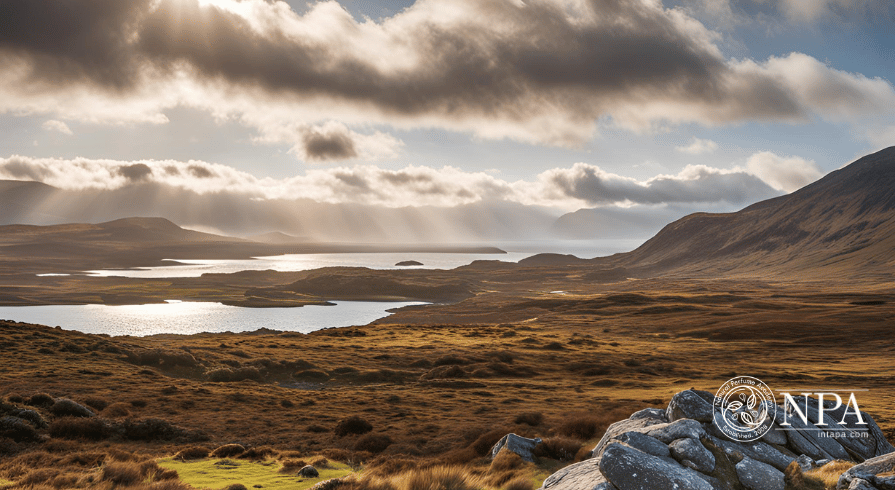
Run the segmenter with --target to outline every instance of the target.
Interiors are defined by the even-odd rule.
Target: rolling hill
[[[891,274],[895,264],[895,146],[862,158],[793,193],[757,203],[737,212],[722,214],[695,213],[673,222],[634,251],[591,261],[597,264],[636,269],[642,272],[678,272],[715,275],[726,273],[795,274],[815,273],[844,275]]]

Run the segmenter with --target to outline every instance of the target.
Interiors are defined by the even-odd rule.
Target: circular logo
[[[771,429],[776,412],[776,401],[773,391],[763,382],[757,378],[746,376],[739,376],[726,381],[717,392],[714,401],[714,423],[720,430],[732,440],[745,442],[757,440]]]

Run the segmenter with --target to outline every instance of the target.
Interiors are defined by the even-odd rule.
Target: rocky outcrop
[[[532,452],[536,446],[542,442],[540,438],[530,439],[522,437],[513,433],[510,433],[503,437],[493,446],[490,454],[493,459],[501,450],[505,449],[518,455],[524,460],[530,462],[534,462],[534,457]]]
[[[704,391],[689,390],[675,394],[665,410],[652,408],[636,412],[627,419],[612,424],[594,448],[589,459],[563,468],[546,479],[540,490],[641,490],[667,488],[703,490],[784,490],[784,473],[790,465],[804,471],[840,459],[860,463],[842,474],[836,489],[895,490],[895,450],[870,415],[860,412],[866,425],[857,425],[857,417],[824,406],[827,425],[818,427],[810,423],[818,414],[817,399],[797,400],[801,407],[808,407],[811,414],[807,425],[796,417],[783,418],[783,407],[770,407],[768,421],[774,420],[770,431],[754,441],[733,441],[716,427],[715,422],[725,416],[716,405],[712,394]],[[525,453],[525,448],[534,447],[533,441],[510,434],[494,447],[494,454],[511,441]],[[780,423],[790,423],[787,427],[801,430],[782,430]]]

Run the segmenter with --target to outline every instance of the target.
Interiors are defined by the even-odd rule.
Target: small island
[[[402,261],[395,264],[395,266],[403,267],[414,266],[420,266],[425,265],[417,261],[413,260],[408,260],[406,261]]]

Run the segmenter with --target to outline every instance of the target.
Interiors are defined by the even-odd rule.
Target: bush
[[[135,420],[127,419],[123,425],[124,436],[128,439],[135,440],[149,441],[160,440],[169,440],[184,434],[184,430],[175,426],[164,420],[155,418],[148,418]]]
[[[101,479],[112,483],[116,485],[126,486],[130,486],[141,482],[144,478],[143,468],[140,464],[132,462],[112,462],[105,465],[102,470]]]
[[[238,483],[236,483],[228,486],[223,489],[226,490],[248,490],[246,486],[242,484]]]
[[[69,399],[58,399],[50,408],[50,412],[57,417],[63,417],[67,416],[76,417],[92,417],[96,415],[93,412],[87,408]]]
[[[242,459],[257,460],[261,460],[268,459],[272,457],[277,455],[277,451],[269,447],[263,446],[261,447],[251,448],[247,450],[243,453],[236,457]]]
[[[295,473],[308,464],[305,460],[301,460],[288,459],[282,462],[282,466],[279,471],[279,473]]]
[[[334,433],[338,436],[341,437],[351,434],[364,434],[372,431],[372,426],[369,422],[356,415],[339,421],[334,429]]]
[[[306,428],[307,433],[308,432],[315,433],[320,433],[327,432],[330,430],[325,427],[320,425],[314,424],[312,424]]]
[[[557,432],[561,435],[568,437],[572,437],[584,441],[594,438],[600,432],[604,431],[612,421],[602,420],[605,418],[589,414],[579,414],[573,416],[557,427]]]
[[[389,447],[393,442],[390,436],[383,434],[367,434],[358,439],[355,445],[355,451],[366,451],[375,454],[380,453]]]
[[[469,364],[470,361],[455,355],[446,355],[435,360],[433,364],[435,366],[460,365]]]
[[[181,450],[175,454],[174,458],[181,461],[201,459],[207,458],[210,454],[211,450],[207,448],[198,446],[193,446]]]
[[[109,403],[104,399],[96,397],[89,397],[84,399],[84,403],[88,406],[92,408],[97,411],[101,411],[108,407]]]
[[[458,365],[444,365],[433,368],[419,378],[423,380],[444,379],[454,379],[466,377],[467,373],[463,368]]]
[[[525,412],[517,415],[513,422],[516,424],[525,424],[531,426],[536,426],[540,425],[543,421],[544,417],[542,413],[538,412]]]
[[[421,470],[414,470],[405,476],[403,490],[477,490],[480,486],[464,469],[457,467],[437,467]]]
[[[33,427],[20,418],[8,416],[5,416],[0,419],[0,438],[5,438],[10,439],[16,442],[24,442],[37,440],[39,436]]]
[[[52,438],[101,440],[109,436],[109,428],[100,420],[96,418],[65,417],[55,420],[50,426],[49,431]]]
[[[578,440],[565,437],[553,437],[545,439],[533,449],[533,454],[537,457],[544,457],[561,461],[572,461],[576,456],[582,445]]]
[[[488,472],[494,473],[505,472],[515,470],[519,468],[525,464],[525,461],[517,454],[506,449],[502,449],[492,461]]]
[[[118,418],[130,416],[131,413],[128,407],[128,404],[119,402],[120,403],[114,403],[105,408],[102,412],[102,415],[108,418]]]
[[[520,477],[513,479],[506,483],[502,490],[533,490],[534,486],[530,480],[524,477]]]
[[[483,456],[489,453],[493,447],[502,437],[509,432],[505,429],[494,429],[479,436],[471,445],[476,454],[480,456]]]
[[[52,396],[45,393],[41,393],[31,396],[28,401],[27,404],[31,406],[42,407],[48,407],[52,406],[55,402]]]
[[[217,448],[211,452],[211,456],[217,458],[222,458],[235,457],[240,455],[245,452],[245,448],[241,445],[237,444],[227,444]]]
[[[329,380],[329,375],[323,371],[317,370],[304,370],[293,374],[293,378],[300,381],[314,381],[321,382]]]

